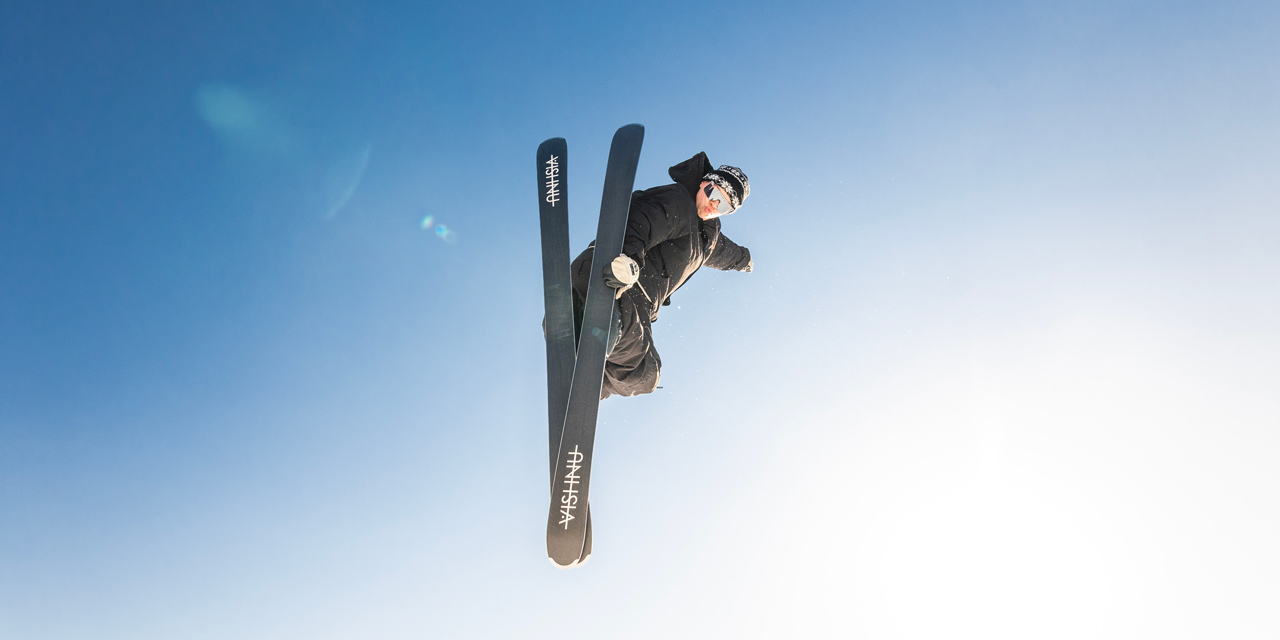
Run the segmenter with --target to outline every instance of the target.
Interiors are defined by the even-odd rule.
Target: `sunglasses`
[[[734,212],[734,208],[730,201],[721,191],[718,187],[713,184],[707,184],[703,189],[704,193],[709,200],[718,201],[717,214],[724,215]]]

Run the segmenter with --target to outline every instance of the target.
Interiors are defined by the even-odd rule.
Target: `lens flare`
[[[290,126],[288,118],[259,93],[229,84],[207,84],[198,88],[195,97],[197,111],[208,126],[217,133],[230,148],[264,157],[287,158],[291,157],[300,150],[299,134]]]
[[[368,167],[371,151],[371,144],[365,144],[363,148],[354,153],[339,159],[331,163],[326,175],[325,189],[329,206],[326,218],[330,219],[334,218],[353,196],[359,186]]]
[[[444,224],[436,220],[433,215],[426,215],[422,220],[420,224],[421,229],[432,232],[439,238],[447,244],[451,244],[457,241],[458,237],[456,233]]]
[[[437,236],[441,238],[445,242],[451,244],[457,240],[457,234],[442,224],[436,227],[435,232]]]

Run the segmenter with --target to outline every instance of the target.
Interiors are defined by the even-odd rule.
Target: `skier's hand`
[[[608,286],[617,290],[616,297],[621,297],[622,293],[637,283],[639,274],[639,266],[634,260],[624,254],[613,259],[604,269],[603,275],[605,282]]]
[[[753,271],[753,260],[749,260],[748,264],[746,266],[743,270],[745,272],[749,273]]]

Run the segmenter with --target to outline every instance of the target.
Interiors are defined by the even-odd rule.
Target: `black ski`
[[[573,312],[567,201],[567,143],[562,137],[545,140],[538,148],[537,164],[544,292],[544,330],[546,341],[548,398],[550,482],[554,482],[554,471],[566,412],[576,356],[576,343]],[[586,538],[579,564],[588,560],[591,550],[591,523],[588,509]]]
[[[643,139],[644,128],[636,123],[620,128],[614,136],[607,165],[595,248],[577,353],[557,458],[553,471],[552,497],[547,526],[547,552],[553,563],[563,568],[578,566],[584,556],[587,537],[586,506],[588,502],[592,456],[609,329],[616,311],[614,291],[605,284],[602,274],[605,265],[620,254],[625,236],[630,200]]]

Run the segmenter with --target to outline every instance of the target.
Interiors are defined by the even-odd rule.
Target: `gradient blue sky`
[[[1270,2],[1183,2],[819,4],[373,3],[330,2],[113,3],[13,2],[0,5],[0,634],[13,639],[618,637],[1103,638],[1273,638],[1280,634],[1280,393],[1280,6]],[[597,553],[583,569],[557,572],[545,559],[546,427],[534,150],[545,137],[567,137],[574,249],[591,240],[610,135],[630,121],[648,128],[637,186],[666,183],[665,168],[700,151],[748,172],[754,193],[724,229],[755,256],[754,274],[700,272],[655,325],[665,388],[652,396],[603,402],[592,491]]]

